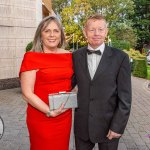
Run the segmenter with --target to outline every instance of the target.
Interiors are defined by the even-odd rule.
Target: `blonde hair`
[[[88,24],[88,21],[91,20],[103,20],[106,24],[106,28],[107,26],[107,21],[106,20],[102,15],[98,14],[94,14],[94,15],[89,16],[84,23],[84,28],[86,28]]]
[[[46,17],[42,20],[38,26],[36,31],[35,34],[34,38],[33,43],[32,51],[37,52],[43,52],[41,37],[41,32],[48,26],[51,21],[52,23],[52,21],[56,23],[61,32],[61,40],[59,44],[58,43],[58,48],[60,48],[64,45],[65,41],[65,37],[64,33],[63,28],[60,22],[56,17],[52,16],[47,16],[49,17]]]

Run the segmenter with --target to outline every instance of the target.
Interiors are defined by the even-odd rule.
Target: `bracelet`
[[[51,111],[48,111],[46,114],[47,117],[50,117],[51,115]]]

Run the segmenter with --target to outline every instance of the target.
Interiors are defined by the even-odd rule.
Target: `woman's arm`
[[[21,87],[22,91],[23,99],[29,103],[31,105],[40,111],[44,113],[47,113],[49,110],[49,106],[44,102],[35,94],[34,93],[34,88],[36,77],[36,70],[33,70],[31,71],[22,72],[21,75]]]
[[[36,77],[36,70],[33,70],[31,71],[22,72],[21,75],[21,87],[22,91],[23,99],[26,101],[35,108],[42,112],[46,114],[49,112],[50,112],[49,106],[44,102],[35,94],[34,93],[34,88]],[[64,112],[65,111],[67,110],[63,108],[64,106],[65,105],[61,105],[57,110],[51,111],[51,117],[55,117]]]

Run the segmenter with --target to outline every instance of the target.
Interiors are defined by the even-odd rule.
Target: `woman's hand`
[[[59,108],[52,111],[50,111],[50,117],[55,117],[59,115],[68,110],[69,109],[64,108],[65,104],[63,102]]]

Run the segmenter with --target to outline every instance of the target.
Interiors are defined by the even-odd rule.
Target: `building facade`
[[[22,59],[25,52],[25,48],[27,44],[33,40],[33,38],[36,28],[38,24],[44,16],[49,15],[51,7],[51,1],[49,0],[0,0],[0,80],[17,78]]]

